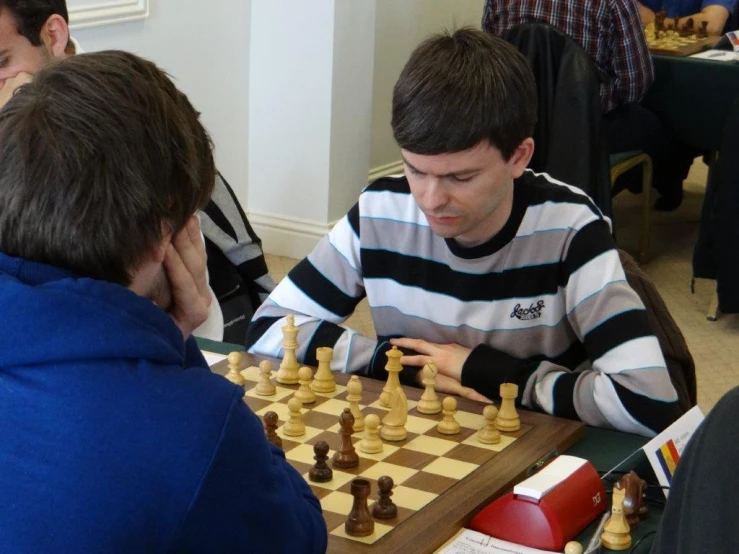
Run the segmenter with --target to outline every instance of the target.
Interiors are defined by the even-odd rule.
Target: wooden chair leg
[[[719,318],[720,314],[718,307],[719,302],[718,299],[717,291],[714,291],[711,298],[709,307],[707,315],[707,321],[715,321]]]

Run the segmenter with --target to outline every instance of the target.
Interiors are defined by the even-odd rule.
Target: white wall
[[[203,121],[213,138],[218,167],[243,201],[247,199],[248,145],[248,112],[250,21],[251,4],[250,0],[221,0],[206,2],[199,0],[150,0],[150,16],[144,20],[83,29],[72,32],[85,50],[122,49],[134,52],[155,62],[173,76],[179,88],[187,94],[195,107],[202,112]]]
[[[372,128],[370,164],[371,171],[381,174],[398,170],[399,153],[390,128],[392,92],[394,84],[413,49],[428,36],[446,29],[453,29],[465,26],[480,27],[484,4],[484,0],[377,0],[374,79],[373,86]]]

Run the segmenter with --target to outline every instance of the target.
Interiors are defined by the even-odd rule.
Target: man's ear
[[[516,149],[510,159],[512,176],[516,178],[520,177],[528,166],[534,152],[534,139],[529,137],[524,140]]]
[[[40,37],[42,42],[53,58],[62,58],[66,56],[65,50],[69,42],[70,38],[69,28],[67,23],[61,15],[53,14],[46,21],[43,25],[40,32]]]
[[[158,263],[163,263],[166,252],[168,247],[172,241],[173,235],[171,227],[166,221],[161,221],[160,228],[161,238],[158,245],[154,248],[153,257],[154,261]]]

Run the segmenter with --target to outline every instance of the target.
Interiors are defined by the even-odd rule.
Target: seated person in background
[[[721,35],[729,17],[735,8],[736,0],[641,0],[638,5],[643,26],[655,20],[655,14],[664,7],[669,19],[677,19],[677,25],[681,28],[689,18],[693,18],[696,28],[704,21],[708,22],[707,31],[709,35]]]
[[[197,336],[236,343],[243,343],[248,322],[257,307],[275,286],[269,275],[259,239],[250,226],[235,194],[222,176],[217,174],[212,198],[199,214],[208,252],[208,267],[211,291],[218,302],[211,303],[209,318],[193,333]],[[68,24],[68,12],[65,0],[0,0],[0,51],[4,51],[0,77],[0,106],[4,105],[18,86],[31,80],[31,76],[53,59],[60,59],[82,52],[80,46],[70,35]]]
[[[261,423],[243,402],[243,389],[211,373],[190,333],[206,318],[212,300],[206,282],[204,246],[195,212],[210,198],[215,177],[211,142],[190,102],[155,65],[130,54],[114,51],[74,56],[41,69],[30,83],[22,86],[0,112],[0,436],[0,538],[13,552],[325,552],[327,536],[320,505],[303,479],[285,460],[282,452],[266,441]]]
[[[654,70],[636,6],[632,0],[553,0],[546,2],[535,0],[486,0],[482,23],[483,30],[498,35],[508,29],[524,23],[545,23],[557,28],[578,43],[592,58],[600,81],[600,93],[603,116],[603,130],[609,155],[639,150],[649,154],[654,163],[653,185],[663,195],[675,188],[674,183],[666,183],[661,174],[669,170],[669,160],[665,158],[670,138],[657,116],[639,103],[654,80]],[[637,169],[623,177],[616,192],[626,186],[636,191],[641,185],[641,170]]]
[[[432,359],[440,372],[436,383],[439,391],[480,399],[497,397],[501,382],[518,383],[523,406],[599,426],[652,436],[680,415],[675,389],[639,298],[627,284],[608,222],[583,192],[525,169],[533,152],[536,100],[534,78],[526,60],[514,47],[488,33],[465,29],[429,38],[413,52],[393,90],[392,127],[404,159],[406,178],[383,178],[366,187],[358,202],[306,259],[291,271],[255,314],[246,342],[251,352],[279,357],[286,314],[293,313],[300,330],[298,356],[304,363],[316,364],[315,349],[320,346],[334,347],[333,369],[385,379],[385,354],[391,343],[405,349],[403,381],[419,383],[419,368]],[[340,325],[366,295],[379,339],[370,339]]]
[[[739,538],[736,527],[737,514],[739,510],[736,491],[736,462],[739,456],[739,389],[735,387],[721,398],[692,437],[682,455],[671,483],[669,495],[650,553],[655,554],[734,553],[739,552]]]

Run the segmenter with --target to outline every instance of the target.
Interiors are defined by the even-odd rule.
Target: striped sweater
[[[627,283],[607,221],[586,195],[545,175],[527,171],[515,182],[512,215],[498,234],[485,243],[468,249],[434,234],[414,200],[405,178],[384,178],[366,187],[358,202],[306,259],[299,263],[279,285],[255,314],[245,341],[250,352],[280,357],[284,316],[293,312],[299,329],[299,360],[315,366],[315,348],[328,345],[334,347],[333,369],[382,378],[388,339],[394,337],[418,338],[437,343],[455,343],[473,349],[462,370],[462,384],[494,399],[502,382],[518,383],[521,405],[563,417],[578,418],[588,424],[651,436],[676,419],[681,411],[658,343],[649,325],[643,304]],[[363,297],[367,296],[378,338],[373,340],[341,326]]]

